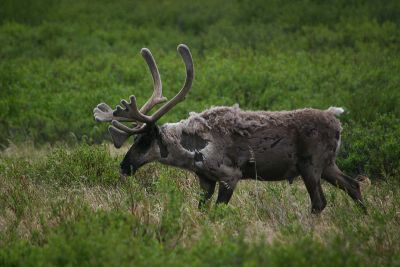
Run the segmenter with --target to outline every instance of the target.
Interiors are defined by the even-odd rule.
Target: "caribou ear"
[[[109,126],[108,129],[109,132],[111,136],[113,143],[116,148],[120,148],[127,139],[129,138],[130,134],[126,132],[122,131],[118,129],[113,126]]]

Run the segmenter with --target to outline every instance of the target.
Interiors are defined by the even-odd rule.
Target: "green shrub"
[[[374,179],[379,178],[384,178],[399,175],[400,165],[399,159],[400,157],[400,119],[392,115],[383,115],[375,121],[368,122],[366,121],[361,125],[353,122],[345,125],[342,140],[342,144],[339,156],[339,165],[350,173],[354,174],[361,173],[369,175]]]
[[[7,145],[8,141],[17,142],[28,139],[40,143],[54,142],[67,139],[73,135],[76,139],[99,143],[107,137],[106,126],[94,122],[91,113],[96,103],[105,102],[115,105],[122,98],[134,93],[143,104],[151,92],[151,80],[144,63],[138,53],[141,47],[148,46],[153,52],[159,64],[164,82],[165,94],[171,98],[180,87],[184,76],[182,63],[175,51],[177,43],[187,43],[193,52],[196,68],[196,79],[188,99],[173,110],[162,121],[183,119],[191,111],[200,111],[213,105],[232,105],[238,102],[242,107],[250,109],[290,109],[304,107],[326,108],[330,105],[343,106],[352,113],[349,118],[357,124],[378,119],[380,115],[390,113],[400,117],[400,111],[397,104],[400,100],[398,72],[400,67],[398,58],[399,26],[398,12],[400,8],[396,1],[388,1],[382,6],[375,1],[357,2],[339,1],[335,4],[304,1],[277,3],[273,1],[207,1],[201,4],[194,4],[183,0],[139,2],[121,1],[110,3],[88,0],[72,3],[65,1],[50,4],[48,0],[31,2],[21,1],[2,1],[0,8],[0,144]]]
[[[332,242],[328,247],[313,239],[308,236],[301,237],[289,244],[277,242],[270,245],[263,243],[250,244],[244,241],[243,237],[225,236],[215,244],[210,235],[204,234],[191,248],[179,247],[172,251],[166,249],[151,236],[146,228],[151,228],[151,225],[141,224],[139,220],[132,215],[115,212],[88,212],[85,216],[73,222],[65,221],[59,227],[48,232],[45,244],[40,245],[23,241],[17,241],[6,248],[0,251],[0,263],[4,266],[57,266],[61,265],[78,266],[119,266],[123,265],[146,266],[202,266],[206,265],[217,266],[257,266],[267,264],[271,266],[307,266],[311,265],[338,266],[363,266],[367,261],[355,251],[344,249],[341,242]]]
[[[117,160],[111,156],[107,146],[98,146],[80,145],[71,150],[64,147],[57,148],[53,151],[39,163],[33,166],[32,174],[36,179],[38,181],[42,181],[59,185],[71,185],[80,183],[89,185],[102,184],[106,184],[111,185],[116,184],[119,180],[119,175],[118,173],[119,165]]]

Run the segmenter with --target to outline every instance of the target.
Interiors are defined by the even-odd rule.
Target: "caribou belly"
[[[271,132],[267,137],[259,138],[252,138],[249,143],[251,147],[250,156],[249,160],[242,166],[243,179],[254,179],[270,181],[275,181],[291,179],[298,175],[298,171],[296,165],[297,161],[296,148],[293,137],[289,134],[285,135],[277,135]]]

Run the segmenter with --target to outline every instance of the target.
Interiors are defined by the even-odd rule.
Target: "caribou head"
[[[145,60],[148,66],[153,79],[154,90],[152,96],[139,110],[137,106],[136,97],[132,95],[129,102],[123,99],[120,104],[113,110],[108,104],[101,103],[93,110],[96,121],[103,122],[112,122],[108,129],[115,147],[120,148],[127,139],[132,135],[136,135],[134,143],[126,155],[121,165],[121,170],[122,174],[132,175],[138,168],[147,163],[158,159],[166,152],[160,132],[160,130],[156,123],[160,118],[180,102],[184,100],[191,87],[194,76],[193,60],[189,49],[185,44],[181,44],[176,47],[184,62],[186,70],[186,79],[184,84],[179,93],[167,102],[167,98],[162,96],[162,83],[157,65],[149,49],[145,48],[141,49],[141,54]],[[153,107],[161,103],[165,103],[160,108],[151,115],[149,113]],[[133,127],[129,127],[121,122],[133,122]]]

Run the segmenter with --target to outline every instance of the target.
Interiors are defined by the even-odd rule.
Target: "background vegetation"
[[[400,1],[394,1],[219,1],[205,0],[195,3],[188,1],[101,1],[1,0],[0,5],[0,195],[0,265],[183,265],[277,265],[293,266],[316,265],[400,265],[399,199],[400,151]],[[139,53],[141,47],[150,47],[158,63],[163,80],[164,94],[169,97],[175,94],[184,80],[183,65],[175,50],[178,43],[186,43],[191,49],[195,62],[196,78],[188,99],[163,118],[161,122],[183,120],[190,111],[200,111],[211,106],[240,104],[245,109],[279,110],[308,107],[323,108],[340,105],[347,111],[341,119],[344,128],[339,165],[352,175],[365,174],[373,180],[373,186],[365,193],[370,212],[368,216],[362,215],[340,191],[324,185],[330,205],[319,218],[309,215],[309,200],[301,181],[290,186],[285,183],[242,183],[230,206],[209,209],[205,214],[196,210],[197,186],[195,178],[188,173],[155,164],[145,167],[135,178],[124,183],[119,182],[117,171],[120,154],[100,143],[108,142],[107,125],[95,124],[91,110],[100,102],[114,104],[134,93],[142,104],[152,92],[151,77]]]

